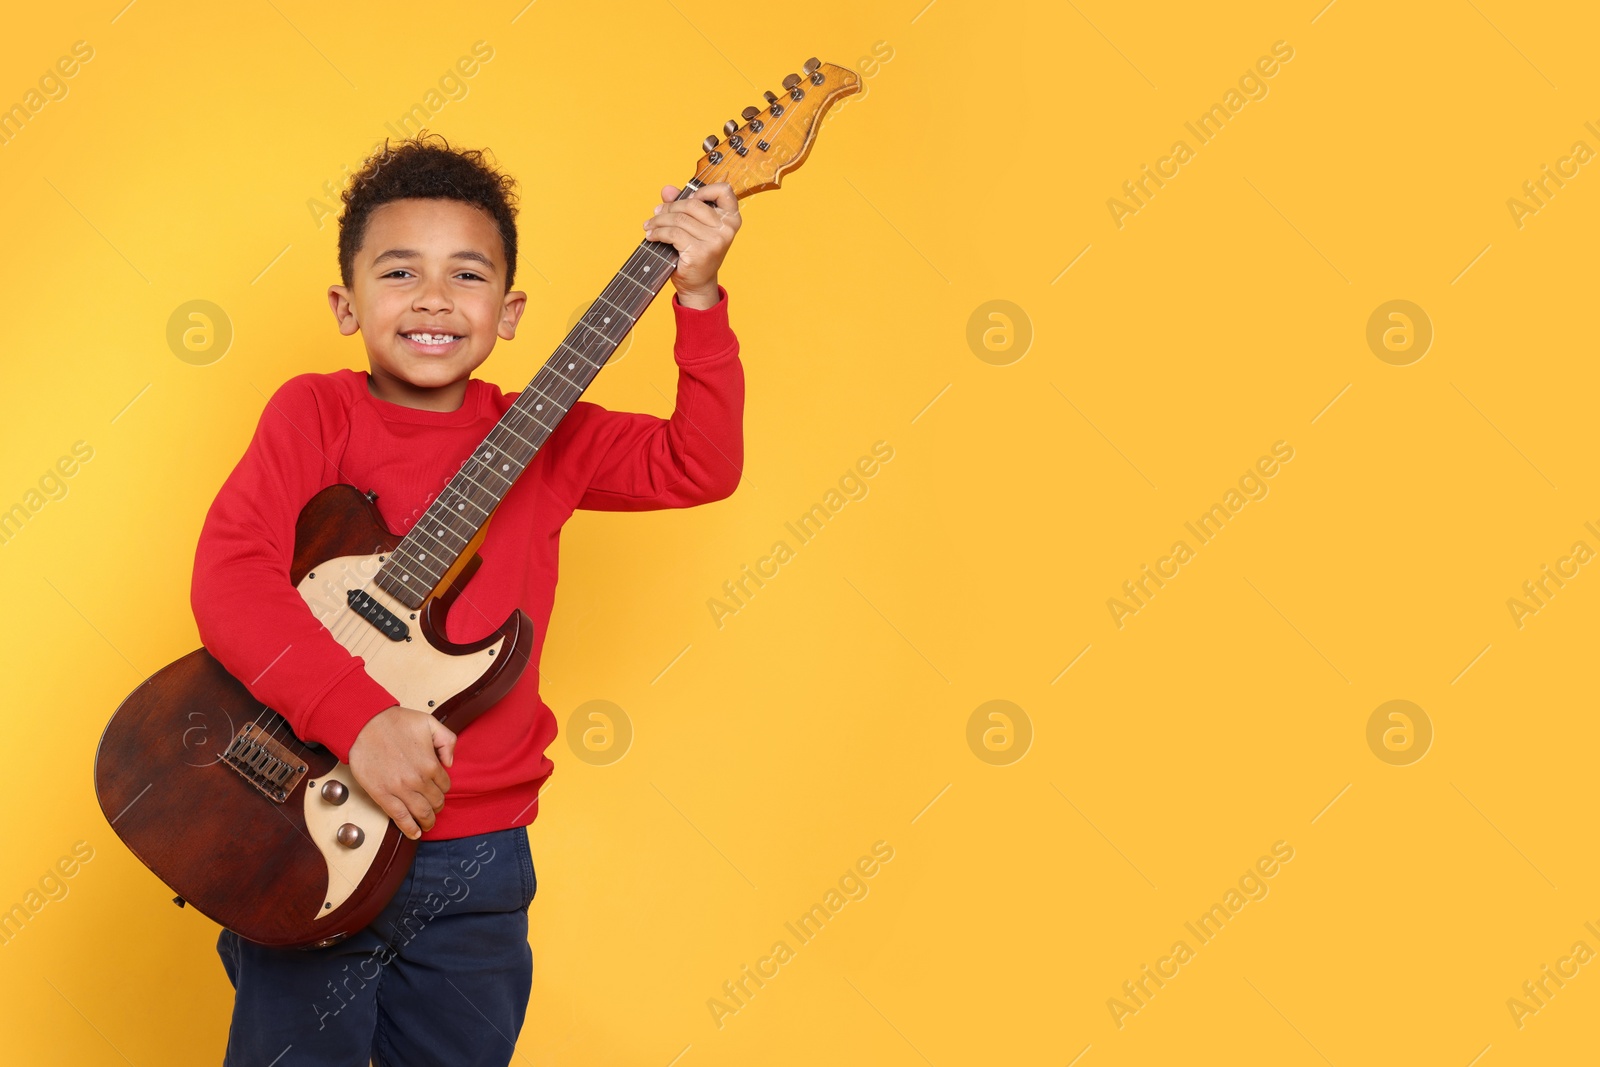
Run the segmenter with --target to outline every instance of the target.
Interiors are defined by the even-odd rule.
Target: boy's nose
[[[449,309],[452,305],[444,284],[442,280],[434,280],[425,283],[419,290],[413,305],[414,309],[418,311],[433,312]]]

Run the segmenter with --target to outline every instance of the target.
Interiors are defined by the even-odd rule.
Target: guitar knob
[[[716,147],[719,142],[719,138],[715,135],[711,135],[706,138],[702,145],[703,151],[710,152]]]
[[[741,113],[742,117],[747,121],[753,119],[760,113],[761,109],[754,106],[748,106]]]
[[[791,73],[784,78],[782,84],[785,89],[791,90],[797,86],[801,80],[799,75]]]
[[[364,831],[358,826],[352,823],[345,823],[339,827],[336,833],[336,839],[340,845],[352,849],[359,848],[364,840]]]
[[[725,123],[723,128],[725,135],[731,135],[735,133],[739,127],[740,124],[737,120],[731,119]]]
[[[766,101],[769,105],[775,103],[777,99],[776,95],[770,91],[764,91],[763,96]]]
[[[320,791],[323,800],[330,804],[337,805],[344,803],[348,798],[349,793],[348,789],[344,783],[335,779],[325,782]]]
[[[814,73],[820,66],[820,62],[815,56],[806,61],[803,67],[803,71],[808,75]]]

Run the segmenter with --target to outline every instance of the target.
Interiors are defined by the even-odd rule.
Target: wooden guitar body
[[[145,865],[195,909],[249,940],[272,946],[317,947],[337,942],[369,924],[390,900],[409,868],[417,847],[359,787],[349,768],[320,746],[299,739],[202,648],[161,669],[123,700],[103,733],[96,756],[95,785],[101,807],[116,833]],[[458,645],[444,637],[444,620],[451,604],[481,562],[473,544],[434,594],[413,610],[370,582],[401,538],[387,530],[372,500],[348,484],[324,489],[306,505],[299,517],[291,578],[313,612],[344,646],[364,659],[367,672],[406,707],[429,711],[457,733],[511,690],[528,663],[534,635],[530,619],[519,609],[488,637]]]

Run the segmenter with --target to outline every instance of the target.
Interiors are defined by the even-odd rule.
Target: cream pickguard
[[[314,615],[351,652],[364,658],[366,673],[396,697],[402,707],[425,711],[439,708],[486,673],[505,644],[504,639],[472,654],[454,655],[437,650],[424,638],[417,620],[419,615],[371,582],[388,554],[332,558],[316,567],[297,586]],[[346,764],[341,763],[306,787],[304,816],[308,831],[327,863],[329,874],[327,896],[318,918],[331,914],[354,892],[368,872],[391,821],[388,815],[365,793]],[[348,590],[360,589],[409,628],[409,640],[392,640],[348,604]],[[342,791],[329,782],[342,783]]]

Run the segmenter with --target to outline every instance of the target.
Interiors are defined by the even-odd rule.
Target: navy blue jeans
[[[224,1067],[367,1067],[407,1067],[448,1064],[452,1067],[503,1067],[510,1063],[527,1008],[533,976],[527,911],[537,890],[526,827],[455,839],[420,842],[412,869],[384,911],[367,928],[335,945],[313,950],[267,948],[223,929],[216,946],[236,994]]]

